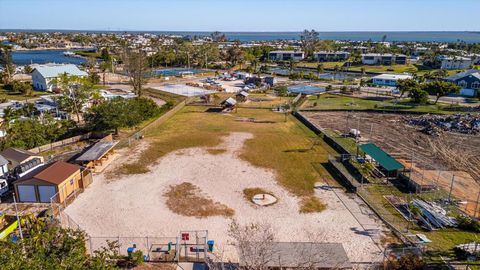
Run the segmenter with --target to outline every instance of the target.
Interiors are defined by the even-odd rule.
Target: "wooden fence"
[[[81,141],[90,139],[92,134],[91,132],[85,134],[72,137],[59,141],[40,146],[27,150],[29,151],[36,154],[47,151],[52,150],[55,148],[60,147],[71,144]]]

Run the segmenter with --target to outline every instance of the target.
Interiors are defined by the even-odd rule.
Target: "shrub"
[[[428,93],[420,88],[421,87],[417,87],[410,89],[409,96],[410,97],[412,102],[414,103],[421,104],[426,104],[428,101]]]
[[[135,266],[141,265],[144,261],[144,259],[143,252],[141,250],[137,250],[133,252],[131,256],[131,261],[134,265]]]
[[[480,233],[480,222],[477,221],[472,219],[472,218],[465,216],[460,216],[457,218],[458,226],[458,227],[464,230]]]
[[[5,89],[12,92],[19,92],[24,95],[31,95],[33,88],[31,84],[27,82],[14,81],[4,86]]]

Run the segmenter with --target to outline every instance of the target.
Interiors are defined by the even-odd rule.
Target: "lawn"
[[[219,144],[224,136],[232,132],[248,132],[253,134],[254,138],[247,141],[240,154],[240,158],[249,162],[256,166],[271,169],[276,172],[278,182],[288,190],[297,195],[306,198],[311,198],[314,191],[314,184],[327,178],[331,179],[330,174],[321,166],[313,165],[327,163],[328,153],[333,153],[332,149],[322,141],[314,144],[318,137],[291,115],[285,122],[285,115],[261,109],[238,108],[234,113],[226,114],[207,112],[208,107],[198,106],[187,106],[160,126],[150,131],[146,136],[151,145],[142,154],[136,163],[125,165],[120,173],[128,174],[148,171],[148,166],[156,161],[161,157],[175,150],[192,147],[213,147]],[[304,211],[310,212],[314,209],[323,210],[324,205],[312,199],[305,199]],[[275,123],[257,123],[234,121],[238,117],[271,121]]]
[[[50,93],[43,91],[32,91],[32,95],[27,97],[23,95],[19,92],[15,92],[9,91],[3,88],[3,85],[0,85],[0,100],[6,99],[7,100],[12,100],[17,101],[30,99],[38,97],[44,95],[50,94]]]
[[[73,52],[77,55],[79,55],[85,57],[97,58],[97,59],[101,58],[101,53],[99,52],[87,51],[77,50]]]
[[[389,202],[385,199],[384,195],[394,195],[405,199],[418,197],[422,198],[424,194],[409,194],[403,193],[394,186],[377,185],[376,184],[367,186],[359,192],[385,219],[400,231],[405,232],[408,227],[410,234],[425,234],[433,243],[424,244],[428,250],[433,252],[438,255],[439,254],[446,256],[453,256],[452,249],[457,245],[471,242],[478,241],[475,233],[463,231],[456,229],[443,229],[429,232],[424,230],[415,224],[409,224]]]
[[[461,106],[434,104],[419,105],[410,103],[408,99],[405,99],[397,103],[390,99],[384,100],[379,100],[360,98],[339,95],[325,94],[324,95],[308,97],[307,101],[302,104],[301,109],[304,110],[377,110],[402,111],[428,113],[443,114],[452,114],[465,112],[466,108]]]
[[[352,65],[347,69],[350,71],[355,71],[360,72],[364,68],[365,72],[384,73],[415,73],[419,75],[423,75],[428,72],[432,72],[436,70],[422,65],[409,64],[401,65],[393,64],[395,65]],[[346,63],[344,62],[301,62],[297,64],[297,67],[317,68],[318,64],[322,64],[325,69],[332,69],[336,67],[336,66],[341,67]],[[448,74],[452,75],[464,70],[447,70]]]

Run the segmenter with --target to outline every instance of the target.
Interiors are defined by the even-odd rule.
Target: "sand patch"
[[[256,223],[268,223],[272,225],[279,241],[310,241],[312,232],[322,231],[326,235],[321,241],[342,243],[350,259],[355,262],[370,261],[381,261],[381,252],[371,238],[382,233],[371,229],[381,227],[371,216],[359,207],[357,203],[344,194],[340,199],[333,191],[316,189],[314,195],[328,206],[320,213],[301,214],[299,207],[300,198],[290,193],[277,182],[275,171],[257,167],[238,157],[246,140],[254,139],[251,133],[232,133],[223,138],[223,142],[214,148],[227,150],[220,154],[211,154],[203,147],[188,148],[166,154],[149,167],[150,171],[140,175],[126,175],[107,182],[102,174],[95,178],[93,183],[65,210],[90,236],[122,236],[126,237],[141,236],[176,237],[181,230],[208,230],[209,238],[215,240],[216,250],[225,250],[225,256],[234,258],[235,250],[230,244],[232,239],[228,236],[228,230],[231,220],[222,216],[214,216],[199,218],[180,215],[171,211],[167,205],[167,199],[164,195],[173,186],[186,182],[193,184],[213,201],[227,206],[235,211],[233,216],[239,224]],[[273,193],[279,202],[267,207],[259,207],[247,201],[243,191],[252,186]],[[346,200],[360,209],[354,215],[346,206]]]
[[[185,182],[178,185],[170,186],[170,189],[164,195],[167,199],[166,204],[173,212],[184,216],[202,218],[213,216],[221,216],[230,217],[234,215],[234,210],[205,196],[198,187],[188,182]]]

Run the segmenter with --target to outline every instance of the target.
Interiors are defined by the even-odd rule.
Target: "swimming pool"
[[[208,70],[199,69],[189,68],[168,68],[164,69],[154,70],[153,73],[154,76],[178,76],[182,74],[183,73],[187,73],[198,74],[208,72]]]
[[[322,87],[320,87],[308,85],[294,85],[288,87],[288,91],[292,93],[314,94],[326,92],[326,89]]]

